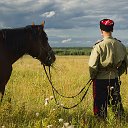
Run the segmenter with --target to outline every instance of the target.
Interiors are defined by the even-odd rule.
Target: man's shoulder
[[[120,42],[122,41],[116,38],[114,38],[115,40]]]
[[[116,40],[116,44],[118,44],[120,47],[123,47],[126,48],[125,45],[122,43],[122,41],[116,38],[114,38]],[[118,42],[118,43],[117,43]]]
[[[97,40],[94,45],[94,46],[102,42],[103,40],[104,39],[100,40]]]
[[[103,38],[102,40],[99,40],[94,43],[93,48],[93,49],[97,49],[98,51],[100,44],[101,46],[101,42],[103,42]]]

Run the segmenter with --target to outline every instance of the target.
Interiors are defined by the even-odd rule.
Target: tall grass
[[[122,100],[125,110],[126,115],[120,119],[116,119],[110,108],[108,110],[108,117],[106,121],[98,120],[94,117],[92,112],[93,108],[92,90],[91,86],[83,102],[73,109],[65,110],[55,103],[52,92],[52,89],[49,83],[42,66],[39,61],[35,60],[28,56],[24,56],[24,57],[18,60],[13,66],[13,71],[10,79],[6,87],[5,95],[2,103],[0,107],[0,127],[5,128],[45,128],[49,127],[56,128],[74,128],[72,127],[79,128],[114,128],[112,127],[119,128],[128,128],[128,93],[127,95],[128,89],[128,78],[125,74],[121,78],[122,82],[121,89]],[[51,71],[52,77],[52,81],[56,89],[62,94],[67,96],[71,96],[77,94],[86,83],[89,79],[88,67],[87,63],[88,63],[88,56],[57,56],[56,61]],[[65,106],[70,107],[79,102],[81,97],[83,96],[84,92],[79,96],[73,99],[69,99],[63,98],[56,94],[57,100],[60,104]],[[68,125],[70,126],[66,126],[66,122]]]

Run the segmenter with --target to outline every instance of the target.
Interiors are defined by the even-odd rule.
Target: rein
[[[52,82],[51,79],[50,66],[49,67],[49,76],[45,67],[45,65],[43,65],[45,73],[52,88],[53,94],[56,104],[60,106],[65,109],[71,109],[77,106],[82,102],[86,95],[88,91],[91,84],[92,84],[92,80],[90,79],[86,84],[80,91],[79,93],[73,96],[68,97],[70,96],[65,96],[59,93],[55,87],[54,87]],[[62,97],[67,98],[74,98],[81,94],[83,92],[87,85],[88,85],[88,86],[85,92],[80,101],[76,104],[70,107],[67,107],[62,105],[58,103],[55,95],[55,92]]]

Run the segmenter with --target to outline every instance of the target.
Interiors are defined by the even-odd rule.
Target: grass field
[[[124,75],[121,78],[122,82],[121,89],[122,100],[125,110],[126,115],[120,120],[115,118],[113,113],[111,112],[111,108],[108,108],[108,117],[106,122],[99,120],[95,119],[92,112],[93,108],[92,89],[91,86],[85,98],[82,103],[75,108],[74,109],[66,110],[55,104],[54,98],[52,93],[52,89],[44,72],[43,68],[38,60],[34,60],[29,56],[25,56],[18,60],[13,66],[13,71],[10,79],[6,87],[6,90],[4,98],[0,108],[0,128],[63,128],[121,128],[128,128],[128,86],[127,88],[128,82],[128,76]],[[71,96],[77,94],[86,83],[89,79],[88,66],[88,56],[57,56],[56,62],[51,70],[52,77],[52,81],[56,89],[62,94],[67,96]],[[80,98],[83,96],[84,92],[79,96],[73,99],[68,99],[60,97],[56,93],[57,100],[60,104],[69,107],[79,102]]]

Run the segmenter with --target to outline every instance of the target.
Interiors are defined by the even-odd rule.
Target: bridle
[[[38,53],[37,57],[33,57],[40,60],[41,56],[42,56],[42,52],[43,50],[46,51],[46,50],[43,46],[41,41],[39,41],[40,46],[39,49],[39,55]],[[51,63],[52,58],[51,57],[52,52],[53,53],[52,49],[50,49],[47,54],[46,61],[46,62],[49,66]]]
[[[90,79],[86,84],[80,91],[80,92],[73,96],[65,96],[59,93],[58,91],[54,86],[51,79],[50,66],[48,67],[49,69],[49,75],[48,75],[45,65],[43,65],[45,73],[52,88],[53,94],[55,101],[56,104],[61,107],[65,109],[71,109],[77,106],[82,102],[86,95],[88,91],[91,84],[92,84],[92,80]],[[64,106],[61,104],[60,105],[56,98],[55,92],[62,97],[67,98],[72,98],[72,99],[78,96],[83,92],[87,85],[88,85],[87,89],[86,89],[84,94],[81,99],[78,103],[70,107]]]
[[[51,60],[52,60],[51,56],[53,52],[52,49],[50,49],[47,54],[46,61],[47,64],[50,65],[51,65]],[[42,53],[42,51],[46,51],[47,50],[43,47],[42,42],[42,40],[40,40],[39,43],[40,43],[40,47],[39,54],[37,58],[39,58],[40,60]],[[42,32],[39,33],[39,34],[41,37],[42,39]],[[48,41],[47,42],[48,44]],[[49,47],[50,47],[50,46],[49,45]]]
[[[37,35],[39,36],[38,42],[39,42],[39,54],[37,56],[34,56],[34,58],[39,59],[40,60],[41,57],[42,57],[42,51],[46,51],[47,52],[47,50],[44,47],[42,43],[42,36],[43,36],[43,32],[44,32],[44,34],[47,34],[42,30],[42,26],[35,26],[37,28],[35,29],[32,26],[28,26],[28,28],[31,28],[32,35],[35,36],[37,38]],[[51,58],[51,54],[53,52],[52,49],[49,50],[47,54],[46,61],[47,63],[50,63],[51,60],[53,59]],[[43,37],[46,38],[46,41],[48,38],[47,38],[47,35],[45,35],[46,37]],[[40,30],[41,30],[41,31]],[[38,34],[37,34],[38,33]],[[48,41],[47,41],[48,42]]]

